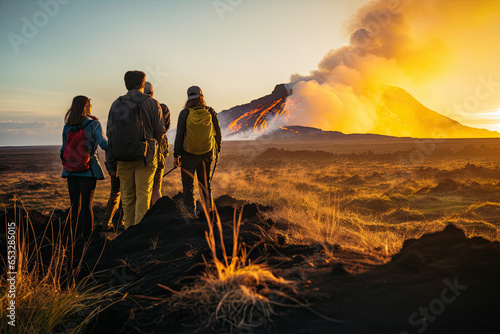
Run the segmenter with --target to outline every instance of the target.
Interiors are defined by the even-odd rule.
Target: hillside
[[[371,94],[367,97],[372,100],[377,118],[370,133],[371,134],[400,137],[429,138],[491,138],[500,137],[500,133],[482,129],[465,126],[454,120],[429,109],[423,105],[407,92],[399,87],[387,86],[378,94]],[[302,127],[303,124],[290,124],[287,119],[295,111],[292,109],[285,109],[287,99],[300,99],[300,96],[294,96],[289,85],[281,84],[276,86],[271,94],[241,105],[222,111],[219,115],[220,123],[226,138],[229,139],[236,134],[269,135],[280,137],[287,137],[300,135],[305,129],[308,134],[312,134],[314,128]],[[336,138],[339,134],[338,129],[330,129],[329,133],[335,133]]]

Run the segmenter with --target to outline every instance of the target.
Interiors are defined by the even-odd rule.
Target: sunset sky
[[[326,0],[182,0],[152,1],[42,0],[38,1],[0,0],[0,146],[21,145],[60,145],[63,119],[73,97],[82,94],[92,98],[93,112],[105,124],[110,105],[120,95],[126,93],[122,77],[127,70],[143,70],[155,87],[155,98],[169,106],[174,124],[185,100],[187,87],[198,84],[203,90],[208,104],[220,111],[270,93],[276,84],[289,82],[292,74],[308,75],[330,50],[350,44],[348,25],[358,10],[369,1],[363,0],[338,1]],[[477,17],[471,22],[464,18],[465,24],[452,32],[457,40],[463,39],[461,35],[467,33],[465,40],[476,39],[477,45],[469,46],[460,57],[449,57],[459,65],[447,67],[448,77],[441,73],[434,81],[426,75],[425,80],[400,80],[406,90],[426,106],[471,126],[500,130],[500,94],[495,90],[500,89],[500,67],[494,65],[500,60],[496,41],[483,34],[484,40],[479,40],[473,35],[489,28],[491,13],[485,11],[485,27]],[[482,79],[490,80],[492,93],[457,115],[455,106],[470,102]],[[479,0],[495,5],[500,9],[500,1]],[[457,12],[456,19],[461,20],[466,13]],[[435,48],[436,55],[444,50]],[[459,53],[459,48],[448,51]]]

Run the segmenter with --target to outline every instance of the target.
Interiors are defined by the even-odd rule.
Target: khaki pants
[[[138,160],[136,161],[118,161],[117,168],[117,172],[120,179],[121,198],[124,215],[124,224],[126,229],[140,222],[149,208],[151,199],[153,184],[153,180],[157,165],[156,160],[151,165],[145,166],[143,160]]]

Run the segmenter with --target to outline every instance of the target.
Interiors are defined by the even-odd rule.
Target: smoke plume
[[[500,54],[500,44],[495,37],[500,29],[500,21],[497,17],[500,11],[500,2],[484,0],[378,0],[369,3],[360,9],[346,25],[350,40],[349,45],[331,51],[318,63],[318,68],[306,76],[292,75],[293,95],[288,98],[286,107],[292,111],[287,123],[291,125],[297,124],[350,133],[374,133],[396,135],[387,124],[406,113],[404,106],[397,110],[390,110],[384,102],[384,94],[388,86],[401,87],[413,95],[426,106],[461,122],[466,122],[468,117],[500,105],[500,95],[492,89],[500,90],[500,70],[497,64]],[[484,87],[484,92],[490,89],[490,96],[479,100],[480,104],[468,102],[467,97],[474,95],[481,80],[490,77],[491,87]],[[414,136],[420,136],[417,130]]]

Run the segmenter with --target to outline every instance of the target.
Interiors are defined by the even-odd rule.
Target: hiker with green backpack
[[[221,130],[216,112],[210,107],[206,105],[202,91],[198,86],[191,86],[187,92],[188,98],[183,109],[179,115],[174,146],[174,167],[181,167],[183,190],[184,206],[190,214],[196,215],[196,204],[194,194],[194,178],[196,174],[201,191],[202,198],[209,212],[212,211],[213,206],[211,180],[213,165],[217,163],[221,146]]]

